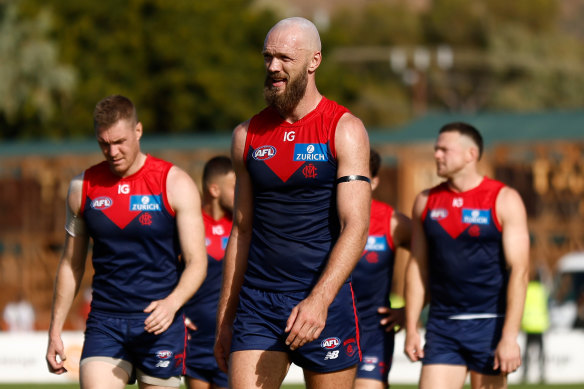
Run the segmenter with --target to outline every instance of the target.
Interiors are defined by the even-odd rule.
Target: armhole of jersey
[[[395,210],[392,208],[388,208],[388,215],[389,223],[386,223],[386,234],[390,248],[395,252],[395,245],[392,233],[391,232],[391,226],[392,220]]]
[[[169,162],[164,171],[162,181],[162,189],[163,199],[164,205],[168,213],[173,217],[175,217],[175,212],[171,206],[169,200],[168,201],[167,188],[167,184],[168,176],[170,169],[174,166],[170,163]]]
[[[425,206],[420,218],[423,223],[425,219],[426,218],[429,207],[431,195],[432,195],[432,190],[430,190],[427,197]]]
[[[336,160],[337,159],[335,141],[336,132],[338,124],[343,115],[344,115],[350,112],[346,109],[340,111],[340,113],[336,114],[331,124],[331,129],[329,133],[329,146],[332,157]]]
[[[250,121],[247,128],[246,133],[245,143],[243,151],[242,160],[246,165],[247,163],[247,156],[249,147],[251,147],[251,140],[253,136],[250,134],[252,127],[255,123],[256,116],[254,116]]]
[[[85,170],[82,174],[82,187],[80,208],[79,212],[79,216],[83,216],[85,207],[88,190],[89,182],[88,180],[85,180],[86,171]]]
[[[501,191],[501,190],[506,186],[502,184],[497,190],[495,195],[494,197],[493,204],[492,209],[493,207],[493,221],[495,226],[500,233],[502,231],[502,227],[498,218],[496,205],[498,197]]]

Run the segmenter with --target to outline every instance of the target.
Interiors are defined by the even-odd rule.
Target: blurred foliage
[[[50,37],[59,44],[61,61],[73,65],[78,71],[78,81],[73,101],[62,105],[61,110],[50,123],[53,137],[82,135],[86,136],[92,132],[92,112],[96,102],[105,96],[118,93],[126,95],[134,101],[146,131],[164,134],[189,131],[229,130],[250,113],[259,109],[263,103],[262,93],[263,65],[260,53],[265,33],[275,20],[273,15],[250,8],[250,0],[224,0],[220,2],[195,1],[133,0],[122,3],[116,0],[84,1],[54,0],[50,2],[39,0],[21,0],[22,10],[34,18],[40,11],[52,14],[53,26]]]
[[[414,10],[404,2],[377,0],[369,2],[358,12],[353,7],[338,11],[332,18],[330,29],[323,34],[324,40],[339,46],[359,48],[375,46],[379,58],[359,60],[360,53],[357,49],[343,64],[338,77],[338,83],[347,78],[355,91],[343,101],[370,126],[394,126],[410,119],[417,114],[412,108],[415,99],[424,99],[424,105],[430,110],[471,111],[486,110],[520,111],[558,109],[580,109],[584,104],[584,96],[580,92],[584,86],[584,68],[580,65],[584,59],[584,46],[580,38],[569,35],[562,25],[559,0],[432,0],[428,9]],[[403,47],[408,54],[406,73],[395,73],[389,65],[390,47]],[[428,70],[417,70],[413,63],[413,52],[420,47],[426,48],[431,57]],[[446,45],[453,51],[453,65],[447,68],[437,66],[437,48]],[[360,85],[354,86],[353,78],[360,80]]]
[[[107,95],[121,92],[135,101],[146,132],[160,133],[230,131],[236,124],[250,117],[263,106],[262,88],[264,73],[261,48],[266,32],[281,15],[257,6],[253,0],[194,1],[130,0],[121,3],[115,0],[51,0],[0,0],[0,91],[5,98],[0,103],[1,138],[63,137],[88,136],[92,133],[91,115],[96,102]],[[584,85],[584,44],[561,25],[560,0],[432,0],[429,8],[415,9],[405,0],[372,0],[359,7],[337,8],[331,16],[328,28],[321,28],[324,60],[317,76],[318,87],[325,95],[347,106],[370,127],[385,127],[403,123],[419,113],[412,109],[414,99],[423,98],[428,110],[445,109],[456,111],[497,110],[538,110],[582,107],[584,98],[580,91]],[[408,55],[408,73],[397,73],[390,67],[389,52],[394,47],[403,48]],[[420,72],[413,68],[412,53],[419,47],[427,47],[432,58],[428,69]],[[447,68],[436,66],[436,47],[448,45],[454,54],[452,66]],[[342,49],[349,49],[349,60],[335,55]],[[359,49],[367,48],[376,55],[365,57]]]
[[[0,125],[3,137],[24,137],[34,135],[43,135],[50,119],[55,113],[58,104],[70,100],[75,83],[75,72],[73,67],[59,63],[56,43],[48,38],[48,32],[51,26],[51,18],[47,12],[39,12],[34,18],[22,19],[17,2],[0,3],[0,96],[4,96],[0,101]],[[30,125],[22,126],[23,122]]]

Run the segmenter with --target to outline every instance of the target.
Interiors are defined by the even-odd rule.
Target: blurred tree
[[[52,19],[51,14],[45,9],[41,9],[35,18],[26,20],[21,17],[18,0],[8,2],[0,2],[0,95],[4,96],[0,101],[0,138],[28,137],[48,134],[43,132],[49,122],[54,116],[60,104],[70,99],[75,85],[75,73],[73,68],[59,63],[57,45],[49,36]]]
[[[4,137],[49,136],[55,137],[90,136],[92,111],[96,102],[107,95],[118,93],[127,95],[135,101],[147,132],[163,133],[228,131],[263,107],[262,88],[264,76],[261,49],[265,34],[278,17],[252,0],[195,1],[131,0],[121,3],[116,0],[52,0],[0,0],[1,35],[0,40],[0,87],[7,97],[0,104],[0,125]],[[327,30],[321,30],[324,60],[316,80],[323,93],[348,107],[370,127],[394,126],[412,118],[418,112],[411,108],[422,99],[429,110],[443,109],[472,111],[490,109],[519,110],[582,107],[584,76],[580,66],[584,56],[584,46],[560,27],[560,0],[434,0],[425,8],[414,7],[406,0],[370,0],[334,10]],[[402,48],[405,68],[410,71],[414,65],[413,54],[423,47],[431,57],[426,67],[412,72],[395,71],[390,63],[390,49]],[[441,44],[450,47],[454,55],[451,65],[438,67],[436,50]],[[17,11],[8,12],[10,3]]]
[[[485,10],[482,1],[456,0],[435,0],[432,7],[421,16],[424,22],[424,26],[427,43],[432,44],[448,44],[454,46],[484,47],[487,39],[484,18],[484,14]]]
[[[329,29],[320,33],[323,44],[323,64],[318,76],[319,85],[324,93],[350,108],[368,127],[391,126],[405,121],[410,118],[409,91],[403,87],[401,79],[391,71],[388,46],[413,46],[423,42],[423,30],[421,18],[405,4],[399,2],[371,1],[358,10],[351,8],[341,8],[333,15]],[[340,49],[345,50],[346,54],[339,54]],[[372,54],[374,58],[369,58],[368,53]]]
[[[63,60],[76,66],[79,73],[79,81],[74,101],[62,109],[61,114],[52,125],[54,133],[63,136],[86,135],[91,133],[91,115],[96,102],[107,95],[118,93],[125,94],[136,102],[146,132],[166,133],[196,131],[230,130],[262,105],[263,64],[260,52],[265,33],[275,20],[273,15],[250,7],[251,0],[225,0],[220,2],[192,1],[133,0],[121,3],[116,0],[104,0],[97,2],[89,0],[55,0],[49,3],[39,0],[26,0],[26,11],[32,18],[43,7],[50,7],[55,17],[54,37],[61,43]]]

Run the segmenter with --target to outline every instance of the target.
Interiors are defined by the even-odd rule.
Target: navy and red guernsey
[[[377,312],[377,308],[383,306],[389,307],[389,296],[391,289],[394,265],[394,254],[395,250],[390,228],[391,219],[394,211],[390,205],[373,199],[371,206],[371,213],[368,237],[365,249],[352,274],[352,284],[355,295],[357,309],[359,313],[359,322],[363,331],[373,330],[380,327],[380,316]]]
[[[316,108],[296,123],[288,123],[270,106],[251,119],[247,134],[244,157],[253,185],[253,228],[245,284],[261,290],[289,292],[309,290],[317,281],[327,262],[330,253],[340,233],[336,202],[335,181],[337,177],[337,165],[334,138],[338,120],[349,110],[323,97]]]
[[[506,307],[507,271],[502,245],[501,227],[497,219],[495,206],[497,197],[504,184],[486,177],[476,188],[460,193],[452,191],[445,182],[430,190],[426,208],[421,216],[428,244],[428,261],[430,293],[431,294],[430,317],[463,319],[474,318],[504,316]]]
[[[169,205],[166,193],[166,179],[172,164],[148,155],[144,165],[139,171],[129,177],[121,178],[110,171],[106,161],[87,169],[84,174],[83,192],[81,210],[87,225],[89,234],[93,240],[93,266],[95,271],[93,282],[92,310],[116,313],[141,313],[153,301],[167,297],[177,285],[180,276],[181,266],[178,260],[180,249],[174,212]]]
[[[203,217],[205,229],[205,239],[208,263],[206,277],[202,285],[185,306],[185,314],[195,322],[198,326],[202,316],[210,320],[214,331],[217,304],[220,294],[222,275],[222,263],[232,226],[232,221],[231,217],[224,217],[218,220],[214,220],[211,216],[203,212]]]

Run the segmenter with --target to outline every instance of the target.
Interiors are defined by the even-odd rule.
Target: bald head
[[[321,43],[319,33],[315,25],[310,21],[304,18],[298,17],[291,17],[280,21],[269,30],[264,43],[264,47],[272,34],[277,35],[285,35],[289,38],[290,45],[298,49],[304,49],[316,52],[321,52]]]

